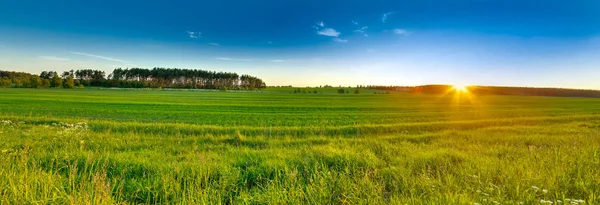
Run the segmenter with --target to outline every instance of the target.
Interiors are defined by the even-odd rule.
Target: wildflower
[[[533,186],[531,187],[535,190],[536,190],[540,189],[536,186]]]
[[[524,202],[519,202],[519,204],[524,204]]]
[[[480,193],[482,191],[478,189],[478,190],[475,191],[478,193]]]
[[[548,190],[544,189],[541,191],[544,193],[548,193]]]
[[[486,193],[482,193],[484,194],[483,195],[488,196],[490,195]]]
[[[562,201],[561,200],[557,200],[556,199],[557,203],[562,203]]]

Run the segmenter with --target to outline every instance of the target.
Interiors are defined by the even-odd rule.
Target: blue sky
[[[352,1],[318,1],[314,0],[290,1],[175,1],[118,1],[112,0],[62,1],[0,0],[0,69],[38,73],[43,70],[62,70],[92,68],[109,72],[116,67],[174,67],[239,72],[261,77],[270,85],[367,85],[465,84],[585,88],[600,89],[600,2],[592,0],[563,1],[545,0],[486,0]]]

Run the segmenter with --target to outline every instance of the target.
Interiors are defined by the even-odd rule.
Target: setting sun
[[[466,92],[468,91],[466,86],[460,85],[455,85],[454,84],[453,89],[459,92]]]

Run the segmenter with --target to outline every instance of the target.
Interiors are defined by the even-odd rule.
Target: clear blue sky
[[[0,70],[12,70],[38,73],[43,70],[62,70],[89,68],[100,69],[108,72],[117,67],[172,67],[227,71],[250,74],[261,77],[270,85],[350,85],[365,84],[388,85],[445,84],[467,84],[561,87],[600,89],[600,1],[592,0],[559,1],[549,0],[418,0],[412,1],[350,0],[322,1],[318,0],[254,1],[225,0],[221,1],[172,1],[60,0],[54,1],[0,0]]]

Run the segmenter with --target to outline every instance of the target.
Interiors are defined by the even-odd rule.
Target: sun
[[[466,86],[462,85],[453,85],[453,89],[459,92],[466,92],[468,91]]]

